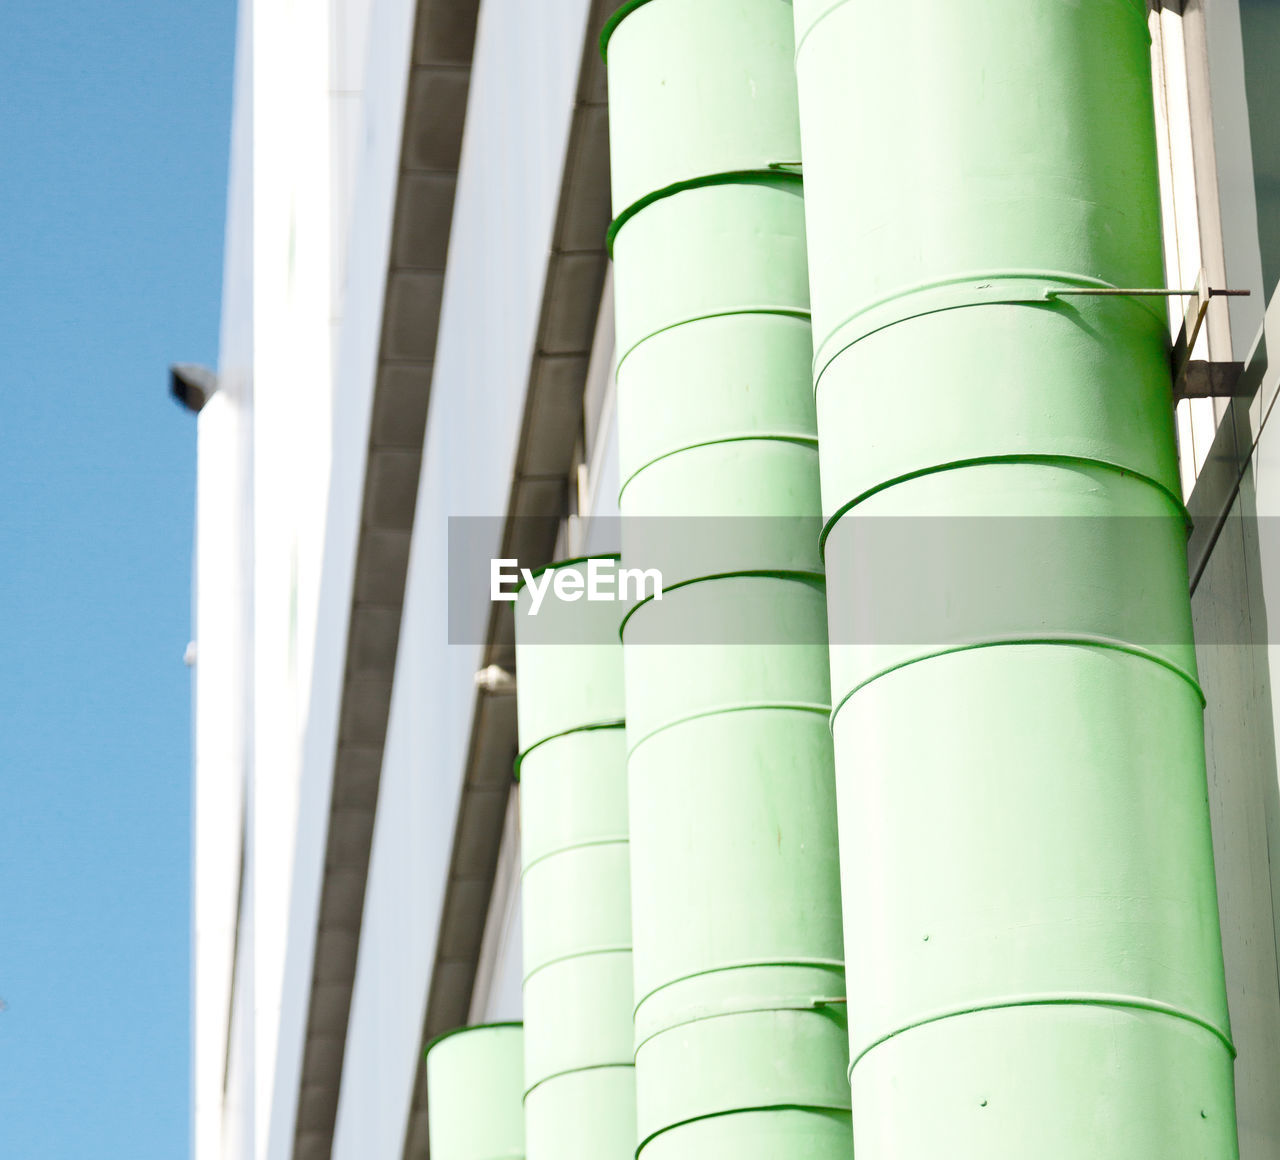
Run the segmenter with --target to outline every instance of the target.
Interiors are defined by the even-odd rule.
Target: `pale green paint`
[[[667,585],[662,600],[642,602],[624,622],[636,995],[638,1133],[643,1160],[790,1157],[800,1160],[848,1160],[851,1154],[846,1030],[829,711],[825,608],[818,541],[820,510],[812,397],[803,198],[798,177],[773,167],[798,159],[790,4],[783,0],[653,0],[626,8],[608,36],[618,374],[624,564],[661,567]]]
[[[644,343],[630,353],[623,380],[637,384],[636,390],[625,390],[618,399],[620,472],[623,485],[650,463],[684,449],[735,438],[772,436],[816,443],[816,423],[809,383],[809,364],[812,352],[808,319],[797,315],[760,316],[732,314],[706,320],[696,327],[674,327],[658,339]],[[643,422],[645,412],[667,414],[666,424]],[[697,392],[686,389],[690,380],[701,384]]]
[[[536,616],[532,614],[532,592],[527,584],[518,591],[516,607],[516,673],[532,674],[538,685],[525,690],[517,699],[517,723],[522,758],[539,745],[560,734],[586,728],[621,724],[624,708],[621,666],[618,651],[618,623],[626,608],[612,602],[557,599],[554,592],[555,571],[570,568],[584,576],[588,561],[564,561],[535,575],[541,584],[548,573],[552,574]]]
[[[1146,9],[1141,0],[996,0],[977,6],[913,0],[796,0],[798,64],[829,593],[855,1136],[858,1160],[1132,1160],[1228,1160],[1236,1155],[1230,1050],[1205,780],[1201,707],[1190,628],[1165,336],[1152,300],[1061,295],[1072,288],[1163,286]],[[865,550],[880,519],[914,544],[902,553]],[[958,548],[945,529],[973,520],[979,536]],[[983,559],[982,534],[1015,539]]]
[[[627,1160],[633,1156],[637,1134],[635,1115],[635,1085],[633,1067],[598,1068],[565,1073],[554,1082],[541,1084],[528,1093],[525,1100],[526,1131],[530,1139],[553,1141],[560,1151],[549,1153],[556,1160],[610,1160],[614,1156]]]
[[[498,1024],[463,1029],[438,1039],[427,1048],[426,1067],[428,1091],[429,1141],[432,1160],[525,1160],[523,1111],[521,1101],[524,1088],[522,1030],[520,1024]]]
[[[858,1160],[883,1158],[969,1160],[1087,1157],[1091,1160],[1136,1160],[1140,1157],[1215,1160],[1235,1152],[1235,1127],[1230,1084],[1223,1082],[1225,1052],[1217,1038],[1194,1023],[1141,1010],[1100,1006],[1040,1005],[982,1011],[966,1017],[936,1021],[890,1040],[855,1069],[853,1083]]]
[[[640,201],[676,183],[737,171],[766,169],[773,163],[795,161],[799,146],[789,4],[786,0],[653,0],[633,7],[612,30],[606,43],[610,98],[611,173],[614,214],[619,216]]]
[[[690,584],[665,593],[662,601],[641,603],[624,624],[628,712],[627,739],[633,752],[654,734],[696,717],[738,712],[751,707],[799,707],[825,714],[830,705],[824,590],[821,581],[804,577],[734,576]]]
[[[557,599],[552,588],[534,615],[528,585],[517,596],[516,625],[520,775],[525,1044],[526,1137],[529,1160],[630,1160],[636,1148],[631,935],[625,736],[623,731],[622,660],[617,626],[625,606],[612,602]],[[566,564],[549,567],[552,579]]]
[[[780,175],[746,177],[733,183],[703,185],[652,202],[628,220],[614,241],[615,275],[616,348],[621,368],[635,347],[670,328],[708,318],[737,315],[739,331],[758,328],[770,335],[774,328],[769,314],[807,318],[809,295],[805,263],[805,206],[799,181]],[[720,418],[721,428],[740,426],[744,418],[729,410]],[[787,370],[781,381],[766,386],[784,392],[795,372]],[[651,432],[627,433],[626,444],[655,438]],[[732,390],[731,366],[718,373],[730,379],[714,390]],[[792,341],[775,359],[794,357]],[[658,12],[669,0],[652,0]],[[798,406],[790,398],[776,406]],[[779,0],[756,0],[775,5]]]

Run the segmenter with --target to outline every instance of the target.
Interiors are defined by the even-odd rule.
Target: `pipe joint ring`
[[[513,765],[513,775],[516,782],[520,782],[520,771],[523,762],[533,751],[553,741],[580,733],[625,728],[625,719],[617,718],[597,722],[587,723],[543,737],[518,754]]]
[[[829,716],[832,710],[829,705],[804,702],[777,702],[771,701],[753,702],[713,706],[703,711],[686,715],[663,723],[629,744],[628,757],[633,756],[642,745],[660,734],[697,720],[738,712],[762,710],[795,711]]]
[[[521,880],[533,868],[550,859],[563,854],[584,849],[618,845],[629,845],[629,834],[615,834],[592,838],[588,840],[571,842],[542,852],[521,866]]]
[[[1108,1007],[1144,1011],[1182,1020],[1200,1027],[1219,1041],[1234,1061],[1237,1053],[1229,1030],[1195,1013],[1146,997],[1119,994],[1082,993],[1074,994],[1012,996],[1007,999],[969,1006],[950,1008],[926,1015],[897,1029],[878,1036],[851,1055],[848,1073],[850,1080],[857,1065],[878,1047],[892,1039],[924,1026],[950,1019],[992,1011],[1017,1008],[1055,1006]]]
[[[563,1068],[547,1075],[542,1076],[529,1085],[523,1093],[522,1102],[527,1100],[530,1095],[538,1088],[557,1079],[586,1072],[623,1068],[634,1069],[634,1064],[630,1059],[625,1061],[607,1062],[588,1064],[576,1067]]]
[[[539,973],[553,966],[581,958],[614,954],[631,954],[633,948],[629,945],[611,945],[589,946],[549,958],[526,971],[522,979],[522,986]]]
[[[1067,313],[1076,307],[1053,292],[1066,288],[1117,290],[1113,284],[1097,278],[1058,271],[1011,271],[972,272],[953,279],[922,284],[898,291],[859,310],[834,327],[814,353],[813,372],[815,394],[826,371],[839,356],[870,335],[908,321],[935,313],[978,306],[1004,305],[1027,306]],[[1119,295],[1098,299],[1138,311],[1160,333],[1167,333],[1167,324],[1146,299]]]
[[[618,494],[619,501],[630,484],[651,467],[686,452],[725,445],[751,442],[788,443],[817,449],[818,440],[816,435],[798,431],[746,431],[742,432],[728,432],[713,438],[704,439],[680,445],[653,457],[634,469],[621,484]]]
[[[1154,663],[1170,671],[1190,685],[1203,707],[1207,705],[1207,700],[1196,676],[1154,650],[1129,642],[1094,634],[1061,632],[1034,634],[1013,634],[1009,636],[957,641],[946,647],[924,650],[899,662],[874,671],[861,679],[839,698],[829,716],[829,723],[833,731],[837,716],[860,690],[893,673],[916,664],[952,654],[984,648],[1053,645],[1108,649],[1126,653]]]
[[[788,317],[810,322],[811,311],[787,305],[769,304],[746,304],[730,310],[698,314],[676,319],[645,335],[628,346],[617,358],[615,365],[615,377],[625,361],[632,353],[646,342],[660,334],[685,326],[717,318],[751,315],[767,315]]]

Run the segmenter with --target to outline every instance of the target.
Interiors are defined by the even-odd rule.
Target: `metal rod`
[[[1094,296],[1162,296],[1169,297],[1184,296],[1191,297],[1198,296],[1200,291],[1196,289],[1164,289],[1142,288],[1131,289],[1119,288],[1075,288],[1071,289],[1053,289],[1046,292],[1048,297],[1073,296],[1081,295]],[[1209,289],[1209,297],[1232,296],[1242,297],[1251,295],[1251,290]]]

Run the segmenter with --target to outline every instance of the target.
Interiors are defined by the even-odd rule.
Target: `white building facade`
[[[417,1160],[428,1155],[423,1047],[437,1034],[465,1024],[521,1017],[511,606],[450,596],[451,539],[462,516],[486,554],[535,562],[617,547],[612,305],[605,232],[609,223],[608,118],[598,35],[616,0],[240,0],[219,385],[200,412],[195,625],[193,1152],[196,1160]],[[1247,289],[1249,298],[1211,299],[1192,357],[1213,365],[1243,364],[1232,394],[1177,403],[1184,490],[1195,524],[1189,547],[1202,680],[1208,697],[1209,784],[1232,1024],[1242,1156],[1254,1160],[1280,1155],[1280,801],[1274,720],[1280,672],[1266,624],[1280,616],[1280,435],[1267,430],[1280,379],[1267,342],[1280,346],[1280,225],[1280,147],[1271,110],[1280,69],[1280,6],[1258,0],[1191,0],[1153,4],[1150,16],[1162,166],[1168,286]],[[1171,335],[1179,332],[1188,298],[1171,305]]]

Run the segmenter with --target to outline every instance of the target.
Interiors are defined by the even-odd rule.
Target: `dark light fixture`
[[[170,367],[170,392],[177,401],[192,412],[198,413],[218,388],[218,377],[216,372],[209,368],[198,364],[175,364]]]

